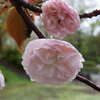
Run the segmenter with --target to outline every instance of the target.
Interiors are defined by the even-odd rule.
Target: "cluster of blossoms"
[[[82,62],[84,62],[85,61],[81,54],[80,54],[76,48],[69,43],[64,41],[53,39],[36,39],[38,40],[34,40],[29,43],[26,48],[22,58],[23,58],[22,64],[26,72],[30,77],[31,80],[34,81],[39,82],[37,83],[48,84],[58,85],[60,84],[69,82],[73,80],[76,76],[80,70],[83,66]],[[63,0],[48,0],[42,4],[42,17],[45,29],[47,30],[47,32],[54,36],[59,38],[62,39],[67,35],[65,34],[74,34],[74,33],[80,26],[80,19],[79,15],[75,9],[70,6]],[[24,0],[27,2],[36,5],[39,3],[45,1],[43,0]],[[0,72],[0,89],[1,89],[5,86],[4,82],[4,78],[2,74]],[[9,0],[7,0],[8,3]]]
[[[45,84],[49,84],[58,85],[62,83],[66,83],[72,81],[76,76],[80,70],[83,66],[82,62],[84,62],[85,61],[81,54],[79,53],[77,49],[69,43],[64,41],[53,39],[36,39],[38,40],[34,40],[29,43],[26,48],[22,58],[23,58],[22,64],[26,72],[30,77],[31,80],[40,83]],[[67,34],[72,34],[79,28],[80,24],[80,19],[78,14],[75,9],[74,9],[68,5],[65,1],[61,0],[49,0],[42,4],[42,17],[44,24],[44,26],[47,31],[47,32],[56,37],[59,37],[61,40]]]

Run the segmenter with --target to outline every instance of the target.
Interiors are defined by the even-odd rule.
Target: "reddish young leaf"
[[[9,12],[6,22],[6,27],[8,31],[8,32],[16,42],[21,53],[22,53],[22,45],[23,43],[26,39],[27,38],[25,34],[25,30],[27,29],[26,25],[24,21],[17,11],[16,8],[14,8]],[[34,18],[33,20],[34,16],[33,14],[32,17],[33,15],[32,19],[34,22]],[[26,12],[30,15],[28,11]]]
[[[37,5],[43,2],[43,0],[24,0],[27,2],[32,4]]]

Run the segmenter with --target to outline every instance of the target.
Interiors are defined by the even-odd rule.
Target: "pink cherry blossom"
[[[0,90],[4,87],[5,87],[4,77],[1,72],[0,70]]]
[[[67,4],[65,1],[61,0],[48,0],[50,1],[46,1],[42,6],[42,17],[44,24],[44,26],[47,31],[48,32],[52,35],[56,37],[58,37],[62,39],[67,34],[73,34],[80,26],[80,19],[78,14],[76,10]]]
[[[46,84],[51,84],[58,85],[56,84],[66,83],[73,80],[76,76],[80,70],[83,66],[82,62],[84,62],[84,58],[82,56],[70,43],[54,39],[36,39],[38,40],[34,40],[29,43],[26,48],[24,54],[22,58],[23,58],[22,64],[26,72],[29,76],[32,81],[34,81],[34,80],[39,83]]]

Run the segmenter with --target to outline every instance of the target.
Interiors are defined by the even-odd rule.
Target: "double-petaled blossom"
[[[46,84],[52,84],[56,85],[57,84],[66,83],[72,81],[76,76],[80,70],[83,66],[82,62],[84,62],[84,59],[80,53],[75,48],[75,47],[70,44],[70,43],[54,39],[38,39],[30,42],[27,46],[24,53],[23,58],[22,64],[26,72],[30,77],[30,78],[33,82],[34,80],[39,83]]]
[[[4,75],[3,77],[1,70],[0,72],[0,91],[4,86],[5,88],[5,86]]]
[[[47,31],[47,32],[56,37],[58,37],[62,39],[67,34],[73,34],[80,26],[80,20],[79,15],[75,9],[70,6],[63,0],[48,0],[50,1],[46,1],[42,6],[42,17],[44,24],[44,26]]]

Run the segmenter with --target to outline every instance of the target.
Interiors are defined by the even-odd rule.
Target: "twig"
[[[38,7],[28,3],[22,0],[18,0],[18,3],[25,8],[27,8],[32,11],[38,13],[42,13],[42,9]]]
[[[94,17],[100,15],[100,10],[95,10],[95,11],[88,13],[86,13],[80,14],[80,18],[89,18]]]
[[[76,79],[86,84],[91,87],[95,90],[99,91],[100,93],[100,86],[97,85],[92,82],[86,78],[82,76],[78,75],[77,75]]]
[[[35,25],[29,15],[28,15],[23,7],[16,7],[17,10],[22,17],[26,23],[26,25],[27,25],[29,29],[31,29],[37,34],[38,38],[45,38],[45,37]]]

